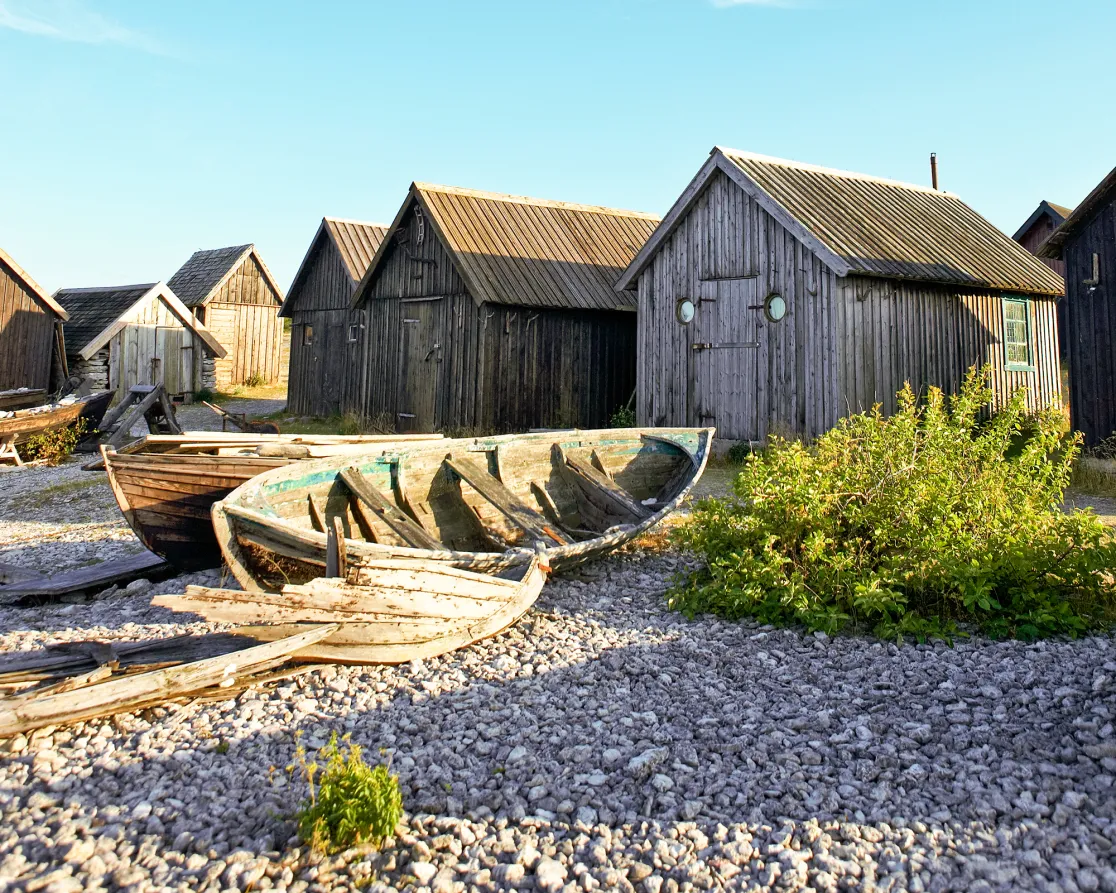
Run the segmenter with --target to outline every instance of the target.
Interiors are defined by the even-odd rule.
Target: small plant
[[[630,406],[622,406],[615,411],[610,418],[610,427],[615,428],[628,428],[635,427],[637,423],[634,409]]]
[[[312,760],[308,759],[303,744],[297,743],[294,762],[287,767],[289,772],[299,771],[309,787],[309,795],[297,813],[299,836],[315,850],[328,853],[340,851],[364,843],[378,845],[393,834],[403,814],[402,797],[397,776],[390,774],[386,765],[370,767],[363,760],[361,747],[351,742],[348,735],[340,740],[348,749],[340,748],[337,734],[333,733],[329,741]]]
[[[1116,564],[1116,542],[1092,512],[1064,513],[1061,506],[1080,443],[1080,436],[1067,434],[1058,409],[1029,417],[1022,390],[989,419],[984,413],[992,398],[986,370],[969,372],[959,394],[949,399],[933,388],[921,404],[908,386],[900,394],[898,413],[886,419],[878,409],[845,419],[811,446],[778,439],[746,460],[729,499],[705,499],[679,529],[678,542],[704,559],[704,567],[674,588],[670,603],[687,613],[711,612],[734,618],[749,615],[771,623],[801,623],[813,630],[868,629],[887,639],[951,638],[960,622],[972,623],[993,637],[1072,636],[1110,623],[1116,616],[1111,570]]]
[[[259,372],[257,371],[252,373],[244,379],[243,384],[246,388],[261,388],[267,384],[267,379]]]
[[[743,465],[752,452],[752,446],[746,441],[738,441],[731,446],[726,454],[726,459],[730,464],[739,465]]]
[[[87,432],[88,424],[86,419],[80,419],[67,426],[41,432],[32,436],[18,448],[21,458],[25,461],[33,461],[50,466],[56,466],[70,456],[77,444]]]
[[[213,391],[207,387],[204,387],[197,390],[193,393],[193,399],[197,402],[214,402],[215,395]]]
[[[230,745],[228,741],[223,740],[218,742],[214,749],[216,753],[223,755],[229,753]]]

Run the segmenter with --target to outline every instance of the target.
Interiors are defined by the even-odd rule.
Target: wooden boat
[[[364,435],[335,439],[319,437],[304,438],[294,435],[223,435],[204,431],[181,435],[151,435],[129,444],[119,451],[103,446],[99,464],[105,468],[116,502],[138,538],[150,550],[185,572],[220,566],[221,553],[214,535],[210,513],[212,504],[262,472],[285,465],[314,450],[329,456],[333,450],[380,451],[401,440],[400,436]],[[282,448],[279,455],[259,456],[262,447]],[[423,440],[440,439],[440,435],[419,435]]]
[[[7,411],[25,408],[43,403],[46,398],[46,390],[41,388],[20,388],[0,391],[0,411]]]
[[[560,570],[611,551],[657,524],[676,509],[706,467],[714,431],[707,429],[622,429],[534,433],[409,445],[381,454],[305,461],[259,475],[213,505],[213,525],[226,561],[242,588],[275,591],[325,575],[345,577],[383,558],[433,559],[480,572],[505,566],[510,556],[538,552],[545,568]]]
[[[267,643],[312,631],[324,624],[339,624],[327,639],[300,649],[298,660],[352,663],[397,663],[437,656],[497,634],[518,620],[536,600],[546,578],[536,554],[507,559],[504,567],[484,573],[458,568],[446,562],[392,558],[368,562],[349,578],[317,578],[304,585],[285,585],[280,593],[188,587],[186,595],[158,595],[152,603],[172,610],[197,614],[211,621],[247,623],[235,632]]]
[[[73,399],[67,398],[58,403],[48,404],[13,411],[0,416],[0,458],[11,458],[21,465],[15,450],[16,445],[24,443],[36,434],[64,427],[81,419],[87,420],[87,429],[91,431],[99,425],[115,392],[108,390]]]

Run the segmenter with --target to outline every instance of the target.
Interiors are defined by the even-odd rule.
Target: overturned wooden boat
[[[556,571],[608,553],[657,524],[678,507],[706,467],[714,429],[647,428],[549,432],[404,445],[384,454],[305,461],[255,477],[213,506],[213,525],[226,561],[242,588],[277,592],[324,575],[344,577],[384,558],[432,559],[479,572],[504,567],[511,556],[538,553],[544,565]]]
[[[64,427],[84,418],[87,430],[92,431],[100,424],[115,392],[107,390],[80,397],[67,397],[57,402],[11,411],[0,411],[0,458],[11,458],[18,464],[22,464],[15,450],[16,445],[24,443],[34,435]]]
[[[325,624],[338,624],[327,638],[299,650],[299,661],[394,664],[437,656],[495,635],[517,621],[537,599],[545,578],[537,555],[520,555],[507,558],[503,566],[484,574],[437,561],[391,558],[368,562],[345,578],[321,577],[302,585],[285,585],[280,593],[188,587],[185,595],[159,595],[152,603],[179,612],[195,613],[210,621],[242,623],[235,633],[268,642],[309,632]]]
[[[287,464],[314,452],[330,455],[335,451],[364,453],[372,449],[381,451],[407,438],[398,436],[362,435],[339,439],[303,438],[293,435],[237,435],[213,436],[207,431],[181,435],[150,435],[116,451],[103,445],[101,460],[118,505],[128,523],[145,547],[181,570],[191,571],[220,566],[222,558],[213,530],[210,511],[213,504],[256,475]],[[419,435],[425,440],[438,439],[440,435]]]

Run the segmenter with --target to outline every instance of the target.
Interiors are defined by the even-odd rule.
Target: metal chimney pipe
[[[939,186],[937,160],[937,155],[935,151],[930,154],[930,163],[932,183],[932,187],[934,190],[938,190]]]

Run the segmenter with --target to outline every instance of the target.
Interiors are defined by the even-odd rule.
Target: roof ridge
[[[646,212],[546,199],[431,183],[415,180],[412,187],[425,192],[438,192],[512,203],[596,213],[616,217],[630,217],[657,221],[661,219],[658,215]]]
[[[152,289],[163,283],[163,280],[153,282],[122,285],[90,287],[81,287],[71,288],[63,287],[56,290],[55,295],[62,293],[85,293],[111,291],[127,291],[143,289],[150,291]]]
[[[346,218],[323,216],[323,220],[329,222],[337,223],[354,224],[362,226],[378,227],[386,229],[390,227],[390,224]]]
[[[730,147],[715,145],[710,153],[718,151],[727,156],[773,164],[781,166],[851,179],[865,181],[902,188],[933,195],[944,196],[960,200],[960,196],[951,192],[913,183],[808,163],[752,152],[734,149]]]

